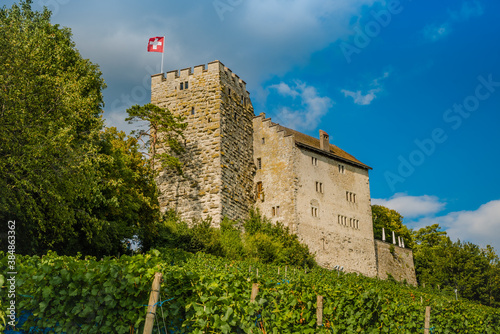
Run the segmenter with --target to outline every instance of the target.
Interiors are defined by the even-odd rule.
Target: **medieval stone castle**
[[[188,126],[185,132],[185,175],[181,177],[170,171],[160,173],[158,183],[162,195],[159,199],[162,209],[173,208],[187,221],[211,216],[216,226],[225,217],[234,220],[246,219],[250,207],[259,208],[261,213],[273,221],[282,221],[315,253],[318,264],[331,269],[343,267],[345,271],[358,273],[372,277],[386,278],[388,273],[397,279],[416,284],[411,250],[374,239],[368,173],[371,168],[331,143],[327,133],[319,130],[319,138],[311,137],[273,122],[263,114],[255,116],[245,82],[219,61],[214,61],[209,64],[173,71],[152,76],[152,103],[185,117]]]

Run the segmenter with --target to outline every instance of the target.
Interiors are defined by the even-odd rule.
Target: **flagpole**
[[[163,45],[163,49],[161,63],[161,72],[159,73],[163,74],[164,73],[163,71],[164,55],[165,45]],[[163,44],[165,44],[165,36],[163,36]]]

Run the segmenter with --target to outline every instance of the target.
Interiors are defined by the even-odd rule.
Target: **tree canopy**
[[[37,12],[32,10],[30,0],[26,0],[9,8],[0,8],[0,217],[2,221],[15,220],[18,242],[16,251],[25,254],[42,253],[51,249],[63,254],[74,254],[78,251],[93,255],[114,254],[124,251],[125,239],[137,234],[157,214],[156,189],[149,168],[144,165],[137,141],[113,129],[105,130],[101,116],[103,109],[102,90],[105,84],[98,66],[81,56],[75,47],[70,30],[50,23],[50,11]],[[0,224],[0,243],[5,241],[6,224]]]
[[[413,233],[415,244],[413,251],[417,278],[420,283],[454,293],[455,288],[459,296],[478,301],[486,305],[498,307],[500,303],[500,271],[499,260],[492,247],[488,246],[484,249],[470,242],[452,241],[437,223],[420,229]]]
[[[393,242],[392,237],[392,231],[394,231],[396,237],[400,236],[404,239],[405,247],[412,248],[414,244],[411,232],[403,223],[403,216],[396,211],[379,205],[372,205],[372,214],[374,233],[374,237],[377,239],[382,240],[382,228],[384,228],[386,240],[391,243]]]

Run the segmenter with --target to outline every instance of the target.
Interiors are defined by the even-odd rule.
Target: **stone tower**
[[[193,219],[203,219],[209,216],[213,218],[213,224],[217,226],[224,216],[234,220],[247,218],[249,208],[253,201],[253,178],[255,167],[253,160],[253,127],[252,122],[254,114],[245,82],[223,65],[219,60],[207,64],[185,69],[167,72],[166,79],[164,74],[152,75],[152,90],[151,102],[185,118],[188,126],[184,133],[186,153],[181,158],[184,164],[184,177],[180,177],[172,171],[161,171],[157,181],[161,194],[159,199],[162,210],[175,209],[185,221],[189,222]]]

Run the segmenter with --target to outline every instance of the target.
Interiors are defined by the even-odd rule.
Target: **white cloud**
[[[349,97],[353,98],[353,103],[360,105],[369,105],[377,96],[377,94],[383,91],[383,89],[381,81],[389,77],[390,73],[389,71],[385,71],[383,75],[379,77],[372,80],[369,84],[370,87],[375,87],[370,89],[364,94],[363,94],[361,90],[353,91],[345,89],[341,90],[345,97]]]
[[[190,67],[219,59],[248,83],[248,90],[255,91],[266,79],[286,73],[294,67],[309,63],[311,55],[327,47],[339,39],[353,34],[351,18],[360,18],[369,14],[372,6],[377,3],[385,3],[385,0],[284,0],[218,1],[231,6],[230,10],[223,12],[223,20],[214,5],[214,1],[200,1],[196,2],[167,0],[151,0],[146,7],[140,2],[128,0],[87,0],[83,1],[51,1],[49,7],[54,10],[53,22],[71,28],[78,48],[84,57],[99,64],[108,87],[104,92],[106,116],[114,110],[113,103],[121,99],[121,93],[131,94],[135,87],[143,85],[144,78],[150,75],[148,68],[156,68],[160,60],[159,55],[146,53],[146,44],[149,37],[166,35],[165,71]],[[134,102],[141,105],[150,101],[147,93],[145,98]],[[46,1],[34,1],[34,8],[39,9]]]
[[[301,94],[299,92],[296,88],[294,89],[293,89],[287,84],[283,82],[280,83],[276,85],[273,85],[268,88],[272,89],[276,89],[281,95],[286,96],[296,97]]]
[[[448,11],[448,18],[445,22],[438,24],[435,23],[426,25],[422,32],[425,39],[429,41],[434,42],[447,36],[452,32],[452,26],[457,23],[469,20],[469,19],[483,15],[484,11],[480,2],[476,1],[463,1],[461,8],[457,11]]]
[[[372,199],[372,204],[381,205],[397,211],[403,215],[405,225],[415,230],[438,223],[453,241],[459,240],[476,244],[483,248],[487,245],[491,245],[496,249],[497,253],[500,252],[500,200],[494,200],[482,205],[476,210],[450,212],[439,216],[435,215],[445,209],[446,203],[435,196],[424,195],[422,196],[410,196],[404,193],[398,193],[388,199]]]
[[[280,84],[269,86],[270,91],[275,90],[281,95],[287,97],[291,97],[298,100],[295,104],[296,108],[284,107],[278,108],[276,119],[279,123],[297,130],[316,128],[321,119],[328,111],[332,107],[333,102],[330,98],[319,96],[317,90],[313,87],[299,81],[296,81],[294,86],[290,86],[282,81]]]
[[[388,199],[372,199],[372,204],[381,205],[397,211],[406,218],[414,218],[434,214],[443,210],[446,204],[440,201],[438,197],[426,195],[420,196],[410,196],[404,193],[398,193]]]
[[[374,95],[380,91],[380,89],[372,89],[367,92],[364,96],[360,90],[359,90],[355,92],[343,89],[341,92],[344,93],[345,97],[352,97],[354,101],[355,104],[362,105],[368,105],[377,97]]]
[[[452,212],[440,217],[428,217],[409,224],[416,227],[422,227],[434,224],[438,224],[445,229],[450,238],[455,241],[458,239],[462,241],[468,241],[483,247],[489,244],[494,247],[498,253],[500,250],[500,200],[494,200],[480,206],[477,210]]]

